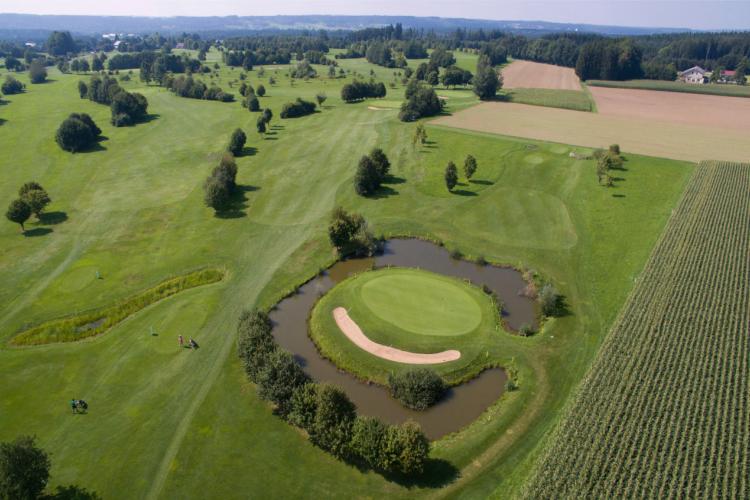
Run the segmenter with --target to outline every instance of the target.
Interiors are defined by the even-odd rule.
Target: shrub
[[[94,145],[101,131],[94,123],[88,115],[84,114],[71,114],[68,118],[61,123],[56,133],[55,139],[59,146],[65,151],[76,152],[85,150]]]
[[[235,156],[240,156],[244,148],[247,138],[245,133],[239,128],[238,128],[232,133],[227,150]]]
[[[446,390],[446,385],[442,378],[434,371],[426,368],[414,368],[399,373],[389,375],[388,382],[391,394],[395,398],[409,408],[417,410],[424,410],[436,403],[444,394]]]
[[[370,256],[377,250],[377,244],[375,238],[369,230],[368,225],[364,218],[359,214],[354,213],[350,214],[346,212],[343,208],[339,207],[333,211],[329,224],[328,229],[329,238],[332,244],[341,256],[355,255],[362,256]]]
[[[422,473],[429,453],[429,442],[422,432],[418,424],[408,421],[398,426],[390,426],[383,437],[380,458],[380,469],[390,472],[410,475]]]
[[[555,287],[551,284],[547,283],[541,289],[538,295],[538,299],[541,306],[542,312],[545,316],[555,316],[559,311],[560,296]]]
[[[619,144],[613,144],[609,146],[609,152],[616,155],[620,155],[621,153]]]
[[[523,337],[528,337],[534,334],[535,332],[532,326],[528,323],[523,323],[520,327],[518,331],[518,334]]]
[[[291,399],[296,389],[304,385],[309,381],[309,377],[305,374],[300,366],[294,359],[290,352],[277,348],[267,356],[264,366],[257,374],[258,393],[261,398],[271,401],[277,405],[277,412],[282,415],[287,415],[291,408]]]
[[[39,84],[45,82],[47,77],[47,72],[45,67],[43,63],[39,60],[35,60],[30,63],[29,69],[29,77],[32,84]]]
[[[318,406],[318,385],[312,381],[296,388],[291,398],[289,410],[287,417],[289,422],[311,433],[314,424]]]
[[[316,108],[316,104],[312,102],[306,101],[297,97],[296,101],[284,104],[280,115],[282,119],[301,117],[314,113]]]
[[[140,94],[121,91],[114,96],[110,105],[112,118],[112,124],[117,127],[132,125],[142,120],[146,116],[147,112],[148,103],[145,97]]]
[[[407,122],[415,121],[423,117],[433,116],[439,114],[443,108],[443,104],[437,96],[433,88],[424,85],[420,83],[415,83],[415,88],[411,90],[407,86],[407,100],[402,104],[399,116],[400,120]]]
[[[238,322],[238,353],[248,378],[253,382],[257,382],[259,374],[264,368],[270,355],[276,350],[276,345],[272,336],[272,324],[267,314],[257,309],[243,312]]]
[[[459,260],[463,258],[463,254],[460,250],[456,249],[452,249],[449,254],[450,258],[455,260]]]
[[[366,464],[375,469],[380,469],[381,463],[381,455],[383,447],[383,441],[388,430],[388,426],[376,418],[368,417],[357,417],[354,422],[352,431],[351,450],[354,455],[362,459]]]
[[[6,75],[6,78],[2,85],[1,89],[3,94],[8,95],[18,94],[24,91],[25,85],[11,75]]]
[[[317,409],[310,435],[311,441],[321,448],[339,457],[345,457],[349,456],[352,428],[356,414],[354,405],[343,391],[337,387],[327,384],[318,385],[317,394]]]

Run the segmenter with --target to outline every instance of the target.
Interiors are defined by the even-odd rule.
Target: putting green
[[[443,277],[422,271],[409,269],[400,269],[380,274],[362,285],[360,292],[361,298],[371,313],[383,321],[394,325],[408,332],[424,335],[453,336],[466,334],[474,330],[481,322],[482,314],[479,304],[455,279]]]

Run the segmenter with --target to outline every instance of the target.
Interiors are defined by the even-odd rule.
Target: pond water
[[[274,325],[273,334],[279,345],[294,354],[306,373],[316,381],[332,383],[342,388],[356,405],[359,414],[376,417],[388,423],[400,423],[409,419],[417,421],[430,439],[436,439],[460,429],[475,420],[489,406],[501,396],[507,376],[503,369],[488,369],[470,382],[451,388],[439,403],[425,411],[420,412],[407,409],[390,396],[386,388],[360,381],[322,357],[308,334],[307,320],[318,297],[352,274],[365,271],[373,267],[395,266],[420,268],[433,272],[469,280],[476,284],[489,286],[505,304],[506,314],[504,318],[509,326],[515,329],[524,323],[535,324],[535,306],[532,300],[518,294],[526,286],[520,273],[514,269],[489,266],[480,266],[470,262],[451,259],[447,250],[432,243],[413,239],[395,239],[387,241],[383,254],[373,258],[348,260],[337,263],[324,273],[300,287],[297,293],[281,301],[270,315]]]

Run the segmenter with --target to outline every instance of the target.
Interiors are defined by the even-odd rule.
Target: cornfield
[[[706,161],[698,167],[636,285],[576,395],[571,402],[523,493],[527,498],[750,498],[750,165]]]

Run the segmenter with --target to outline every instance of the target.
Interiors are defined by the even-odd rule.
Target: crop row
[[[669,498],[701,497],[744,498],[750,497],[750,189],[750,165],[708,162],[699,165],[634,289],[579,390],[567,410],[524,492],[528,498],[605,498],[624,497]]]

